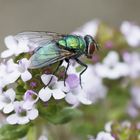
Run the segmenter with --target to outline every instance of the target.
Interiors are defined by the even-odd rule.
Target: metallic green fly
[[[65,83],[66,75],[69,65],[69,60],[72,59],[77,60],[75,61],[81,65],[81,66],[85,67],[83,71],[81,71],[80,76],[80,85],[81,83],[81,75],[86,71],[87,67],[87,65],[81,61],[80,62],[79,58],[81,55],[85,55],[87,58],[91,59],[95,50],[98,49],[98,46],[94,39],[89,35],[84,36],[84,37],[76,35],[62,34],[51,32],[46,32],[38,31],[36,32],[23,32],[18,34],[17,36],[23,38],[27,38],[29,47],[36,47],[36,48],[33,53],[33,54],[30,59],[30,69],[34,69],[41,68],[47,66],[48,66],[57,62],[60,62],[53,74],[58,70],[64,60],[66,60],[67,64],[68,64],[66,68],[65,74],[64,85]]]

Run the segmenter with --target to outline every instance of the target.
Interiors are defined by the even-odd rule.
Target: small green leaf
[[[54,119],[55,123],[60,123],[61,124],[66,123],[77,117],[81,116],[82,113],[77,109],[74,109],[70,107],[66,107],[60,111]]]
[[[43,106],[41,103],[39,108],[40,114],[40,116],[46,120],[52,123],[57,124],[63,124],[68,122],[72,120],[72,119],[81,115],[81,113],[78,109],[74,109],[70,107],[68,107],[64,108],[64,104],[61,104],[53,100],[54,101],[50,104],[47,105],[49,106]]]
[[[29,123],[28,125],[4,125],[4,126],[0,128],[0,140],[16,140],[20,138],[24,138],[22,137],[26,136],[27,133],[30,127]]]

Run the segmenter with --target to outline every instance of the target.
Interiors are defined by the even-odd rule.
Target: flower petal
[[[13,102],[14,101],[16,96],[15,91],[11,88],[9,89],[4,93],[6,97],[7,97]]]
[[[55,83],[58,79],[55,75],[49,74],[43,74],[41,77],[42,82],[46,85],[49,83],[51,78],[52,78],[51,83],[48,85],[51,85]]]
[[[17,114],[19,112],[19,108],[20,110],[24,107],[23,106],[24,101],[16,101],[12,104],[14,104],[14,109]]]
[[[6,37],[5,37],[4,41],[6,46],[7,46],[8,49],[16,50],[17,46],[17,42],[14,37],[15,36],[8,36]]]
[[[111,122],[107,122],[105,125],[105,131],[109,133],[111,133],[112,129],[112,127],[113,121],[109,121]]]
[[[12,112],[14,110],[14,106],[11,102],[10,104],[5,105],[3,111],[3,112],[7,114],[8,113]]]
[[[44,89],[43,87],[39,92],[39,96],[42,101],[46,102],[47,101],[51,98],[52,94],[51,90],[47,87]]]
[[[23,100],[24,98],[23,108],[28,110],[31,109],[32,109],[33,105],[37,102],[39,98],[37,93],[32,90],[27,90],[24,95]]]
[[[11,56],[15,53],[11,50],[6,50],[1,53],[1,58],[6,58]]]
[[[29,111],[28,112],[28,116],[30,120],[33,120],[37,118],[39,114],[37,109],[33,109]]]
[[[25,101],[23,104],[23,108],[27,110],[32,109],[32,108],[34,104],[34,102],[29,100]]]
[[[79,102],[75,95],[70,92],[68,93],[67,93],[65,98],[66,102],[68,102],[70,104],[74,105],[78,105],[79,103]]]
[[[14,72],[7,74],[8,79],[7,80],[8,85],[9,84],[13,83],[19,78],[20,74],[19,72],[15,70]]]
[[[77,30],[72,33],[73,34],[82,35],[83,36],[87,34],[94,36],[97,34],[98,28],[100,21],[96,19],[94,20],[92,20],[88,22],[82,26],[77,29]]]
[[[64,83],[64,81],[58,81],[54,86],[55,89],[59,89],[63,91],[64,92],[69,92],[70,90],[70,88],[67,82],[65,86]]]
[[[24,95],[24,97],[23,97],[25,101],[27,100],[36,101],[38,97],[38,94],[32,90],[27,90]],[[33,96],[34,96],[34,97],[33,98]]]
[[[103,63],[108,66],[115,66],[115,63],[116,65],[119,61],[119,54],[118,53],[114,51],[110,51],[105,58],[104,57]]]
[[[21,77],[24,82],[25,82],[31,79],[32,77],[31,73],[29,71],[25,71],[25,72],[21,74]]]
[[[27,124],[29,122],[29,118],[26,116],[24,117],[18,117],[18,124]]]
[[[66,95],[64,92],[59,89],[53,89],[55,90],[51,90],[53,91],[53,95],[54,99],[58,100],[64,98]]]
[[[80,90],[77,95],[76,95],[79,101],[84,104],[88,105],[92,104],[92,101],[89,99],[88,98],[86,93],[82,90]]]
[[[30,62],[27,58],[22,58],[24,59],[19,60],[19,69],[22,73],[23,70],[23,72],[29,68]]]
[[[14,125],[12,124],[17,124],[18,120],[18,118],[17,114],[13,114],[9,116],[6,118],[6,119],[8,123]]]
[[[69,74],[66,80],[66,81],[71,89],[78,87],[78,86],[80,82],[79,77],[75,74]]]

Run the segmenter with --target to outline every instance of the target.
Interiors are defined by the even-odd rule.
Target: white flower
[[[4,62],[0,64],[0,86],[1,88],[6,87],[4,86],[14,83],[21,75],[21,78],[24,82],[31,79],[32,77],[31,73],[28,70],[29,64],[29,60],[28,60],[25,58],[24,58],[18,62],[20,63],[18,64],[14,63],[13,60],[14,59],[9,59],[9,60]]]
[[[105,131],[110,133],[112,131],[112,127],[111,129],[113,122],[111,120],[109,123],[108,121],[105,125]]]
[[[12,88],[10,89],[9,89],[6,91],[0,94],[0,110],[3,110],[4,113],[9,113],[13,111],[14,109],[14,105],[13,105],[15,98],[16,95],[14,90]]]
[[[120,78],[120,77],[129,75],[129,66],[126,64],[122,62],[119,62],[119,56],[117,52],[113,51],[112,51],[108,53],[108,55],[104,58],[103,63],[97,63],[95,66],[95,70],[98,75],[99,76],[103,78],[116,79]]]
[[[83,89],[81,88],[79,78],[79,73],[76,72],[76,66],[70,66],[67,73],[68,75],[67,79],[66,80],[67,83],[70,88],[70,91],[67,93],[65,98],[66,102],[75,106],[79,105],[80,103],[88,105],[92,103],[90,99],[88,97]]]
[[[24,95],[24,99],[23,108],[25,109],[29,109],[33,108],[33,105],[38,101],[39,97],[37,93],[31,90],[27,90]]]
[[[138,78],[140,75],[140,54],[136,52],[131,53],[125,52],[123,55],[124,62],[129,66],[129,76],[132,78]]]
[[[20,101],[16,101],[15,103],[14,101],[14,105],[15,113],[8,116],[7,118],[7,122],[10,124],[26,124],[31,120],[33,120],[37,118],[38,116],[38,110],[34,108],[33,108],[29,110],[23,108],[23,104],[24,102],[22,101],[18,102]]]
[[[73,34],[84,35],[82,36],[89,34],[87,35],[95,36],[97,32],[99,24],[99,20],[94,20],[90,21],[85,24],[81,27],[80,27],[75,31],[71,34]]]
[[[92,102],[84,91],[79,85],[77,88],[73,89],[69,92],[67,93],[65,99],[68,103],[73,105],[76,106],[80,103],[88,105],[92,104]]]
[[[39,96],[41,100],[45,102],[49,100],[53,95],[54,99],[58,100],[63,98],[67,95],[64,93],[69,91],[69,88],[67,84],[66,85],[65,87],[64,85],[64,81],[57,81],[57,77],[56,79],[55,75],[52,81],[49,85],[49,87],[47,86],[46,88],[42,88],[39,92]],[[42,75],[41,78],[44,84],[48,84],[48,81],[49,83],[51,77],[53,76],[51,75]],[[46,81],[45,79],[46,77]],[[51,89],[50,87],[51,85]]]
[[[54,99],[58,100],[64,98],[66,96],[64,92],[60,89],[51,89],[48,87],[44,88],[42,88],[39,92],[39,96],[41,100],[45,102],[49,100],[53,95]]]
[[[96,140],[115,140],[115,138],[113,136],[112,137],[110,133],[106,132],[105,132],[101,131],[103,132],[98,133]]]
[[[72,89],[71,88],[69,93],[67,93],[65,100],[69,103],[74,105],[78,105],[80,103],[90,105],[88,104],[94,103],[100,99],[101,99],[105,98],[106,94],[107,91],[105,86],[103,86],[102,81],[102,79],[101,78],[96,76],[94,71],[94,67],[89,65],[88,64],[88,69],[83,73],[82,77],[81,81],[82,79],[82,87],[81,89],[80,85],[77,87]],[[77,82],[77,78],[72,79],[75,80],[76,80],[77,84],[78,83],[80,82]],[[71,84],[71,82],[68,83]],[[70,84],[69,86],[71,86]]]
[[[17,69],[18,65],[14,63],[12,59],[9,59],[9,60],[0,64],[0,87],[2,87],[2,88],[9,84],[13,83],[19,78],[20,74]]]
[[[86,93],[91,101],[94,103],[100,99],[104,99],[105,98],[107,93],[107,89],[103,84],[102,79],[98,76],[96,75],[95,71],[94,66],[90,65],[88,65],[88,69],[86,71],[82,76],[82,82],[83,88]]]
[[[131,88],[132,101],[139,109],[140,107],[140,87],[135,87],[137,86]]]
[[[1,53],[1,57],[4,58],[11,57],[9,56],[16,55],[17,56],[18,55],[25,52],[29,52],[29,47],[27,47],[27,42],[23,40],[18,40],[13,36],[7,36],[5,39],[5,43],[8,49]]]
[[[24,58],[20,60],[19,59],[18,70],[21,76],[21,79],[25,82],[31,79],[32,77],[31,73],[28,71],[29,65],[30,65],[30,61],[26,58]]]
[[[130,22],[126,21],[122,23],[121,28],[120,28],[122,33],[124,34],[127,41],[130,46],[135,47],[140,46],[140,27]]]

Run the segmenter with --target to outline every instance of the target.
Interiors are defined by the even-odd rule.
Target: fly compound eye
[[[86,44],[87,48],[86,49],[86,55],[88,58],[92,58],[93,52],[94,52],[96,48],[94,39],[91,37],[93,36],[87,35],[84,37]]]
[[[95,50],[95,46],[93,42],[89,44],[88,49],[88,55],[92,57],[93,54]]]

